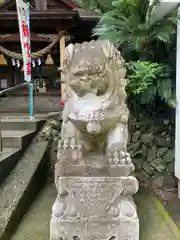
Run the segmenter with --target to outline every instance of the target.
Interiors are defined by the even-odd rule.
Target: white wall
[[[175,175],[178,179],[178,195],[180,199],[180,20],[177,25],[177,38],[176,57],[176,129],[175,148]],[[178,9],[178,13],[180,14],[180,6]]]
[[[180,0],[161,0],[161,2],[159,6],[156,6],[152,16],[151,22],[153,23],[161,19],[166,15],[176,9],[180,3]],[[153,4],[151,3],[155,0],[150,0],[150,4]]]

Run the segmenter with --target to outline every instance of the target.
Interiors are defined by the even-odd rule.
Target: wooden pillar
[[[63,65],[64,58],[65,54],[65,35],[63,35],[60,39],[59,43],[60,53],[60,69],[62,69]],[[64,100],[65,90],[65,86],[62,82],[61,84],[61,99]],[[61,79],[61,70],[60,72],[60,81]]]

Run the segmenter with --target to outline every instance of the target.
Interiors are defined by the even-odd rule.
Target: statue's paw
[[[64,138],[59,141],[58,150],[57,158],[59,159],[59,158],[61,154],[69,156],[69,157],[73,159],[72,160],[76,161],[81,159],[82,157],[82,144],[80,142],[79,143],[75,137],[70,137],[68,138]]]
[[[115,151],[111,152],[108,153],[108,161],[110,164],[123,165],[127,165],[131,164],[131,158],[129,153],[127,152],[121,151],[123,150],[116,149]]]
[[[131,157],[129,153],[127,152],[121,151],[120,156],[120,164],[124,165],[128,165],[132,163]]]
[[[56,220],[52,218],[51,217],[50,226],[50,235],[49,239],[52,240],[61,240],[62,238],[60,231],[59,232],[59,227],[58,220]]]
[[[110,151],[108,154],[108,160],[109,164],[117,164],[115,165],[120,164],[120,150],[116,149],[115,151]]]
[[[67,240],[67,237],[65,232],[60,223],[60,219],[53,216],[52,215],[50,222],[50,233],[49,240]]]

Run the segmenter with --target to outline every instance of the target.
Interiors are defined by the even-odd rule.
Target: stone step
[[[36,137],[32,143],[19,161],[1,186],[0,189],[0,240],[10,240],[14,230],[18,227],[19,223],[36,195],[42,187],[43,184],[46,178],[47,168],[47,151],[48,142],[42,141],[37,142]]]
[[[1,119],[0,126],[1,130],[28,130],[35,131],[39,129],[42,125],[44,122],[44,120],[42,119],[29,119],[29,117],[27,116],[19,116],[21,117],[13,116],[2,116]]]
[[[29,130],[3,130],[1,131],[2,135],[2,144],[3,148],[15,148],[22,149],[27,146],[30,142],[35,133],[35,131]]]
[[[8,175],[13,168],[20,157],[21,153],[21,151],[20,149],[12,148],[4,148],[2,152],[0,152],[0,185],[1,185],[3,181]]]
[[[145,192],[140,192],[136,194],[135,201],[137,205],[140,222],[140,240],[180,240],[180,231],[175,224],[166,211],[162,203],[156,198],[149,194]],[[49,238],[49,224],[51,215],[52,207],[56,197],[56,190],[53,184],[47,184],[40,193],[36,199],[31,206],[28,212],[23,219],[19,227],[11,239],[14,240],[25,240],[23,239],[32,240],[41,240],[39,239],[48,240]]]
[[[6,125],[3,127],[8,129],[6,130],[2,130],[1,132],[2,136],[2,140],[3,152],[0,152],[0,186],[2,183],[14,167],[22,155],[29,145],[36,133],[43,125],[45,121],[42,116],[36,120],[32,120],[31,123],[28,116],[19,116],[16,114],[14,115],[5,116],[1,115],[2,122],[0,124],[0,129],[2,129],[2,123]]]

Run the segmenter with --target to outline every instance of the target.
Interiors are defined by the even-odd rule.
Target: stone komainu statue
[[[125,78],[126,70],[124,66],[124,61],[119,51],[108,41],[102,41],[98,40],[75,45],[71,44],[66,48],[64,65],[63,70],[63,81],[66,87],[66,101],[63,116],[63,120],[61,134],[61,138],[59,142],[56,168],[55,173],[55,182],[58,194],[52,209],[52,215],[50,225],[50,239],[53,240],[78,238],[82,240],[88,240],[97,239],[101,240],[113,238],[120,240],[139,240],[139,222],[135,206],[132,197],[138,190],[138,183],[136,179],[130,175],[134,169],[130,156],[127,151],[128,127],[128,111],[126,103],[126,94],[125,90],[126,84]]]

